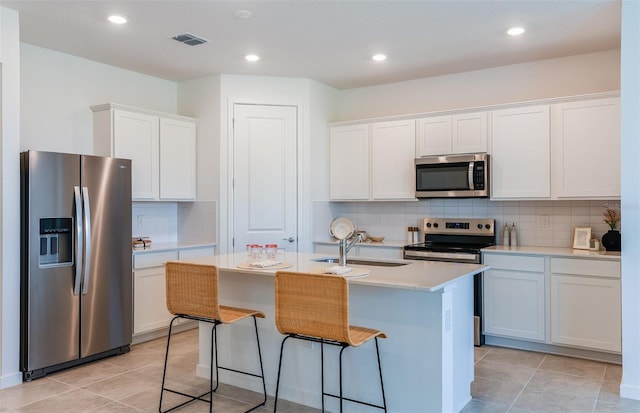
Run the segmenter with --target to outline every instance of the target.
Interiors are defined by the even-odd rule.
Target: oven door
[[[404,259],[450,262],[459,263],[471,263],[473,264],[480,263],[480,254],[474,253],[452,252],[441,252],[420,250],[404,249]]]

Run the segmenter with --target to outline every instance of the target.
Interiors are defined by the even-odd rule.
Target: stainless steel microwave
[[[489,155],[485,153],[473,154],[423,157],[415,159],[416,176],[416,183],[415,192],[417,198],[444,198],[457,197],[461,198],[482,197],[489,197]]]

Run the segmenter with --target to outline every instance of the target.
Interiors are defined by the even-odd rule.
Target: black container
[[[608,251],[621,251],[621,233],[617,230],[610,230],[602,236],[602,246]]]

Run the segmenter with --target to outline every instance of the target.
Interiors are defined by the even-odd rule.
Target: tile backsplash
[[[217,238],[217,201],[200,201],[196,202],[132,202],[132,237],[150,237],[153,242],[163,243],[200,244],[215,243]]]
[[[166,202],[134,202],[132,205],[132,237],[148,237],[154,242],[164,243],[165,242],[177,242],[177,231],[178,227],[177,220],[177,204]]]
[[[384,236],[389,240],[404,240],[407,226],[420,226],[424,217],[450,218],[495,218],[498,235],[497,242],[502,243],[502,229],[505,223],[515,223],[518,233],[518,244],[526,246],[571,247],[574,227],[592,227],[592,238],[600,239],[610,227],[602,220],[605,204],[619,205],[619,201],[594,200],[588,201],[492,201],[485,199],[435,199],[412,202],[351,202],[347,203],[331,202],[327,203],[317,202],[314,206],[315,239],[329,238],[324,228],[328,228],[330,222],[320,223],[320,219],[327,220],[343,216],[353,220],[359,229],[366,230],[369,234]]]

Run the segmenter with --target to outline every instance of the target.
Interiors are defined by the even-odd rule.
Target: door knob
[[[291,243],[295,242],[295,238],[293,237],[287,237],[289,238],[284,238],[282,239]]]

